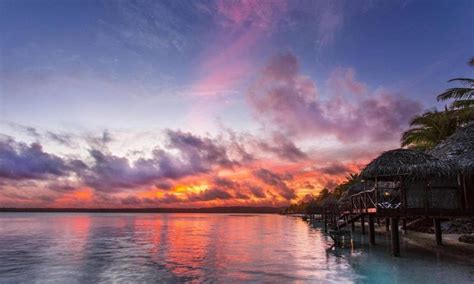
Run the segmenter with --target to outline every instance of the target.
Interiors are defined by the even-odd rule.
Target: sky
[[[435,96],[452,85],[446,81],[455,77],[473,75],[467,64],[474,51],[473,23],[474,4],[471,0],[445,1],[341,1],[256,0],[176,1],[2,0],[0,4],[0,207],[73,207],[91,208],[250,206],[286,206],[326,187],[332,189],[348,175],[357,172],[380,153],[400,146],[400,137],[412,116],[441,105]]]

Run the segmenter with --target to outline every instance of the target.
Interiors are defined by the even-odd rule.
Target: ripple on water
[[[298,282],[302,281],[344,283],[358,282],[369,283],[406,283],[443,282],[472,283],[474,279],[474,269],[468,265],[417,250],[402,251],[404,257],[397,259],[389,257],[387,239],[379,237],[377,247],[369,247],[364,239],[356,239],[354,248],[329,250],[331,242],[318,228],[309,226],[299,219],[276,215],[214,214],[92,214],[2,213],[0,217],[0,282],[55,282],[59,283],[130,282],[184,282],[191,281],[226,282],[231,281],[270,282]]]

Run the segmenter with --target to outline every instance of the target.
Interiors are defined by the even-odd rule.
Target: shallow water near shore
[[[390,256],[388,239],[383,235],[377,235],[377,246],[367,245],[368,237],[355,233],[353,245],[336,249],[331,248],[332,241],[316,226],[309,225],[299,218],[276,215],[214,214],[130,214],[72,213],[0,213],[0,282],[23,282],[86,283],[123,281],[128,282],[182,282],[191,281],[226,282],[233,281],[256,282],[301,282],[370,283],[474,283],[474,267],[460,260],[443,258],[418,248],[402,244],[402,257],[394,258]]]

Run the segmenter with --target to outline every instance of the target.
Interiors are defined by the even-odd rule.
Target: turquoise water
[[[298,218],[274,215],[192,214],[110,214],[66,213],[0,213],[0,283],[36,282],[49,283],[143,282],[147,283],[166,282],[265,282],[270,283],[293,282],[336,283],[474,283],[474,268],[459,260],[440,258],[437,254],[402,245],[402,258],[391,258],[387,241],[383,235],[377,237],[377,246],[371,247],[366,244],[367,238],[356,234],[353,245],[346,248],[332,249],[330,239],[318,228],[309,225]]]

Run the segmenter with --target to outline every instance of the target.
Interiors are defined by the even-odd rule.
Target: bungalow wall
[[[424,180],[414,181],[404,181],[403,183],[395,182],[389,182],[385,181],[377,183],[377,195],[379,207],[382,202],[389,202],[393,204],[400,202],[402,205],[395,210],[403,211],[405,210],[411,211],[414,209],[419,212],[423,212],[428,213],[433,212],[451,210],[457,210],[461,209],[461,192],[455,179],[436,179],[428,181]],[[387,209],[391,208],[383,208]]]
[[[461,176],[461,183],[463,190],[464,199],[465,207],[467,212],[474,215],[474,175],[468,175],[466,176]]]

